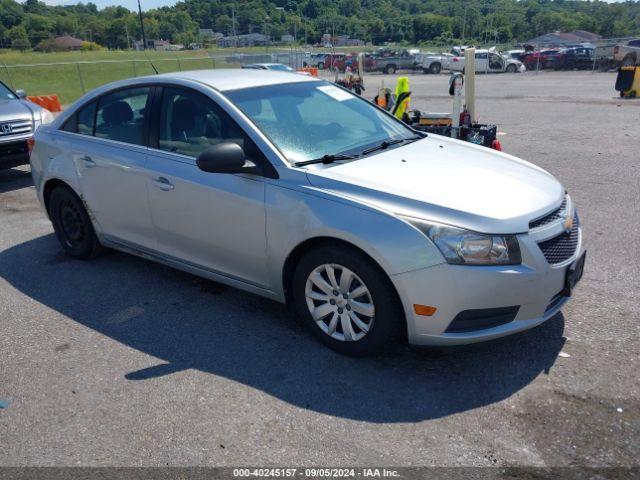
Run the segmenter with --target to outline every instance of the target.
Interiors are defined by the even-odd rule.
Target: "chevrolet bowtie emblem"
[[[573,226],[573,215],[569,214],[572,212],[567,212],[566,215],[565,219],[563,223],[563,227],[568,234],[571,230]]]

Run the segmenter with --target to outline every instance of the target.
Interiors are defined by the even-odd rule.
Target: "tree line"
[[[618,3],[576,0],[235,0],[184,0],[170,7],[164,7],[143,12],[146,38],[161,39],[186,45],[204,41],[198,29],[208,29],[226,35],[252,33],[262,33],[277,42],[285,34],[294,36],[297,43],[318,43],[322,34],[347,35],[373,43],[396,42],[418,45],[423,42],[443,42],[494,43],[521,42],[541,34],[556,31],[588,30],[608,38],[640,35],[640,1],[628,1]],[[142,36],[137,14],[119,5],[99,10],[92,2],[66,6],[51,6],[37,0],[26,0],[23,4],[12,0],[0,0],[0,46],[22,49],[33,48],[54,37],[66,34],[112,49],[128,49]]]

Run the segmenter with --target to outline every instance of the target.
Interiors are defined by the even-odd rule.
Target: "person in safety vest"
[[[408,77],[399,77],[397,83],[395,91],[395,105],[392,111],[392,114],[401,120],[404,120],[406,114],[409,108],[410,98],[411,93],[409,89],[409,84]]]

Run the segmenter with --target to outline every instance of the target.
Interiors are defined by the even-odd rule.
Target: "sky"
[[[92,0],[100,9],[107,6],[120,5],[132,10],[137,10],[137,0]],[[140,0],[143,10],[147,10],[158,7],[176,4],[177,0]],[[44,0],[46,4],[55,5],[75,4],[78,0]],[[604,0],[610,3],[625,0]],[[83,0],[84,4],[91,0]]]

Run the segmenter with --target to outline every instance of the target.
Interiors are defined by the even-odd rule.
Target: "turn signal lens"
[[[414,304],[414,310],[417,315],[426,316],[432,316],[437,310],[437,308],[432,306],[422,305],[418,304]]]
[[[27,147],[28,151],[28,155],[30,156],[33,150],[34,144],[35,146],[35,139],[32,137],[26,140]]]

